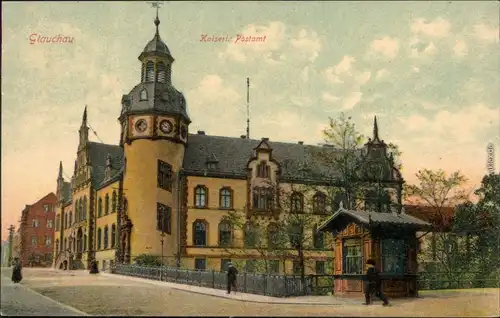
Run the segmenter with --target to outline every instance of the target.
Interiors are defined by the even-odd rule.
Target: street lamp
[[[163,277],[163,270],[164,264],[163,266],[164,250],[164,240],[165,234],[162,227],[162,233],[160,234],[161,250],[161,263],[160,278],[162,281]]]

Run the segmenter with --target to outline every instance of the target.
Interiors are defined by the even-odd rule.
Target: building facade
[[[48,267],[52,266],[55,213],[56,197],[54,193],[50,193],[32,205],[26,205],[22,212],[20,225],[18,232],[15,236],[13,250],[14,257],[19,257],[23,266],[44,267]]]
[[[301,143],[271,142],[267,137],[257,140],[241,137],[210,136],[201,130],[194,134],[189,133],[190,120],[184,95],[172,85],[172,67],[174,59],[166,44],[161,40],[158,27],[160,23],[158,16],[155,20],[156,33],[139,56],[138,83],[128,94],[123,95],[118,119],[121,129],[119,146],[90,142],[88,137],[87,108],[83,114],[73,174],[70,182],[64,181],[61,163],[57,183],[57,207],[54,258],[54,266],[61,268],[89,268],[92,261],[97,261],[100,268],[106,268],[114,262],[129,263],[144,255],[162,256],[161,261],[169,265],[202,270],[206,269],[223,270],[228,261],[245,263],[246,269],[250,271],[256,261],[264,259],[276,273],[297,273],[297,254],[302,254],[307,264],[306,274],[333,272],[333,239],[317,232],[317,227],[338,208],[342,198],[337,196],[333,202],[325,204],[326,190],[314,175],[328,173],[313,153],[334,156],[339,151],[331,147],[305,145]],[[297,214],[310,214],[310,223],[302,230],[310,239],[301,246],[300,251],[289,243],[278,247],[287,253],[264,254],[262,249],[247,242],[249,227],[256,223],[265,229],[265,240],[270,247],[273,228],[286,220],[285,210],[278,204],[280,193],[289,193],[289,210]],[[400,205],[402,179],[391,158],[383,162],[393,178],[394,190],[391,197]],[[228,216],[239,213],[245,225],[239,228],[228,222]],[[303,193],[293,190],[297,185],[314,184]],[[365,148],[369,151],[382,147],[372,142]],[[378,128],[375,120],[374,129],[378,139]],[[381,151],[372,151],[375,155]]]

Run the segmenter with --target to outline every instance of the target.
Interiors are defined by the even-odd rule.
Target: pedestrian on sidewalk
[[[365,305],[370,305],[374,294],[383,301],[383,305],[385,306],[389,305],[388,299],[386,297],[382,292],[380,275],[375,267],[376,263],[373,259],[369,259],[366,263],[368,268],[366,274],[364,278],[365,282],[365,289],[364,287],[365,295]]]
[[[236,293],[236,283],[238,271],[231,262],[228,263],[227,280],[227,294],[230,294],[232,288]]]
[[[92,274],[97,274],[99,273],[98,266],[97,262],[94,259],[91,263],[91,267],[89,273]]]
[[[22,266],[21,262],[19,258],[15,258],[14,261],[14,265],[11,280],[15,283],[19,283],[22,279]]]

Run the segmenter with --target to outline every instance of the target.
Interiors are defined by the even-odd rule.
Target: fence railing
[[[149,279],[219,289],[227,289],[227,283],[226,273],[213,271],[203,271],[184,269],[165,267],[156,267],[121,264],[116,264],[112,269],[112,273]],[[247,293],[263,295],[275,297],[284,297],[310,295],[312,294],[313,280],[312,276],[307,276],[303,279],[299,276],[263,274],[242,273],[237,276],[237,291]]]
[[[499,278],[490,273],[474,272],[459,272],[455,273],[443,272],[422,272],[418,279],[418,290],[456,289],[481,288],[500,288],[500,282]]]

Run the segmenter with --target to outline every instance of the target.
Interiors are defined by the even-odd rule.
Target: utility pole
[[[13,244],[14,237],[15,227],[16,226],[12,225],[8,228],[9,233],[9,237],[8,254],[8,265],[10,268],[12,260]]]

